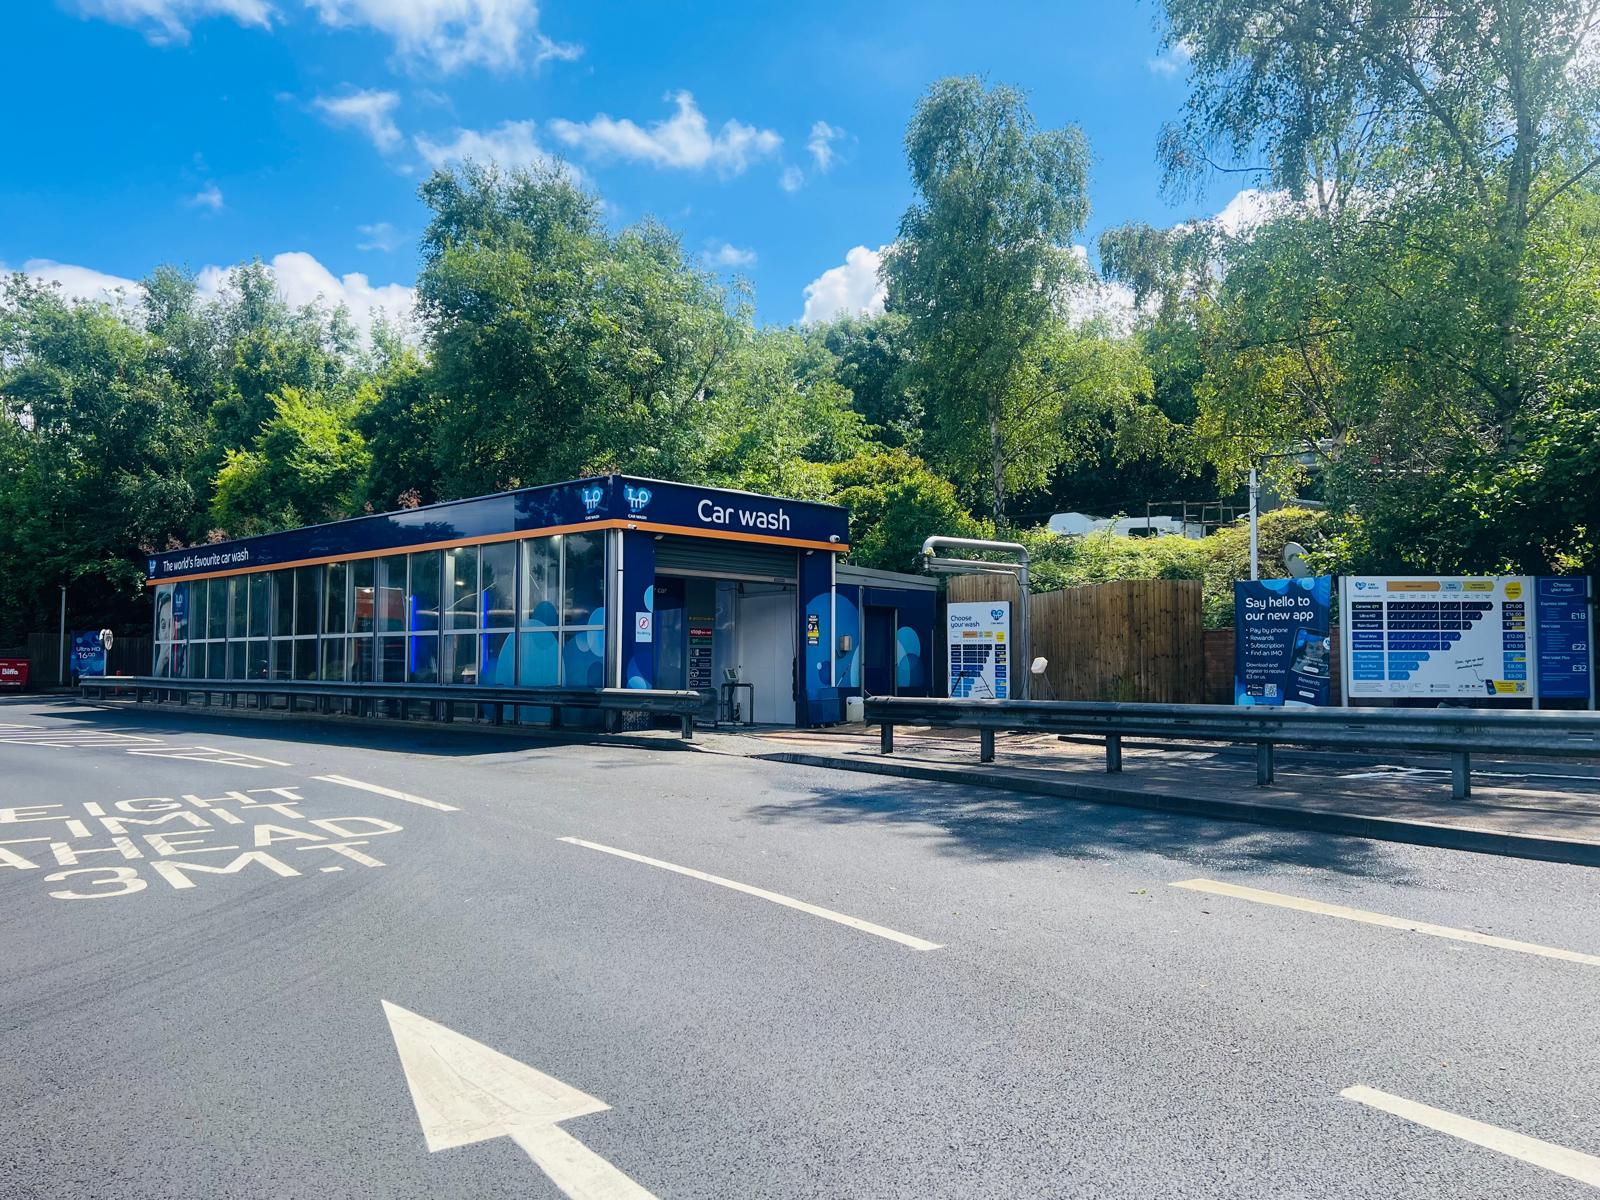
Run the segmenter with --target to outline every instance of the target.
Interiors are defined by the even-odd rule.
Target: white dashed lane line
[[[920,952],[941,949],[939,944],[860,919],[757,887],[620,849],[572,837],[561,837],[561,841],[696,879],[758,898],[895,942]]]
[[[1287,894],[1203,879],[1174,882],[1173,887],[1196,891],[1304,912],[1516,952],[1600,967],[1600,956],[1485,934],[1474,931],[1432,924],[1303,898]]]

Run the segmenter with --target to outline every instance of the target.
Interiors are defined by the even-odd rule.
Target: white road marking
[[[457,807],[408,793],[334,774],[313,777],[313,778],[361,790],[440,811],[450,812],[459,811]]]
[[[560,1122],[609,1110],[610,1105],[471,1039],[385,1000],[382,1004],[430,1153],[505,1136],[512,1138],[571,1200],[656,1200],[651,1193],[557,1126]]]
[[[1428,923],[1307,899],[1286,894],[1203,879],[1175,882],[1171,886],[1332,917],[1539,956],[1600,967],[1600,956],[1588,954]]]
[[[919,951],[939,950],[941,945],[876,924],[757,887],[620,849],[572,837],[563,837],[559,840],[686,876],[753,896],[899,943]]]
[[[1600,1187],[1600,1158],[1481,1122],[1358,1084],[1339,1092],[1342,1097],[1389,1113],[1594,1187]]]
[[[259,768],[267,765],[288,767],[290,763],[257,755],[202,745],[186,746],[169,746],[157,748],[130,748],[127,753],[136,755],[169,758],[251,768]]]

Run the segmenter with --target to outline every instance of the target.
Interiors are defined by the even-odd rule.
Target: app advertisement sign
[[[1329,705],[1331,695],[1331,650],[1330,629],[1332,577],[1235,582],[1235,704],[1302,707]]]

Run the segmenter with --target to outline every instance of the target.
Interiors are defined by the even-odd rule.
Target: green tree
[[[858,565],[887,570],[910,571],[921,569],[921,544],[930,535],[977,536],[985,531],[962,505],[953,486],[921,460],[900,448],[866,452],[825,469],[826,489],[823,497],[850,509],[851,560]]]
[[[1064,291],[1080,270],[1069,245],[1087,217],[1086,178],[1087,146],[1077,127],[1040,131],[1019,91],[1005,87],[987,88],[976,77],[942,79],[921,100],[905,137],[907,157],[918,198],[902,217],[898,239],[884,257],[890,309],[905,316],[913,357],[909,375],[926,405],[927,449],[934,463],[956,478],[982,478],[988,506],[997,526],[1005,526],[1009,498],[1016,485],[1028,486],[1059,459],[1058,443],[1021,433],[1046,418],[1037,404],[1038,390],[1026,395],[1016,386],[1041,338],[1056,325]]]

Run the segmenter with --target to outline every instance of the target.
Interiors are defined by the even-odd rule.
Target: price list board
[[[1348,577],[1342,589],[1343,625],[1348,670],[1347,693],[1351,698],[1403,697],[1436,698],[1531,695],[1532,685],[1529,656],[1532,580],[1520,577],[1484,578],[1446,577],[1422,578]]]
[[[709,618],[696,618],[691,620],[688,629],[687,685],[690,690],[706,691],[713,688],[713,669],[714,625]]]
[[[1536,596],[1538,691],[1541,699],[1592,699],[1593,644],[1588,579],[1583,577],[1542,577],[1537,580]]]
[[[955,698],[982,699],[1007,699],[1009,695],[1009,655],[1010,601],[992,602],[950,602],[947,607],[948,696]]]

